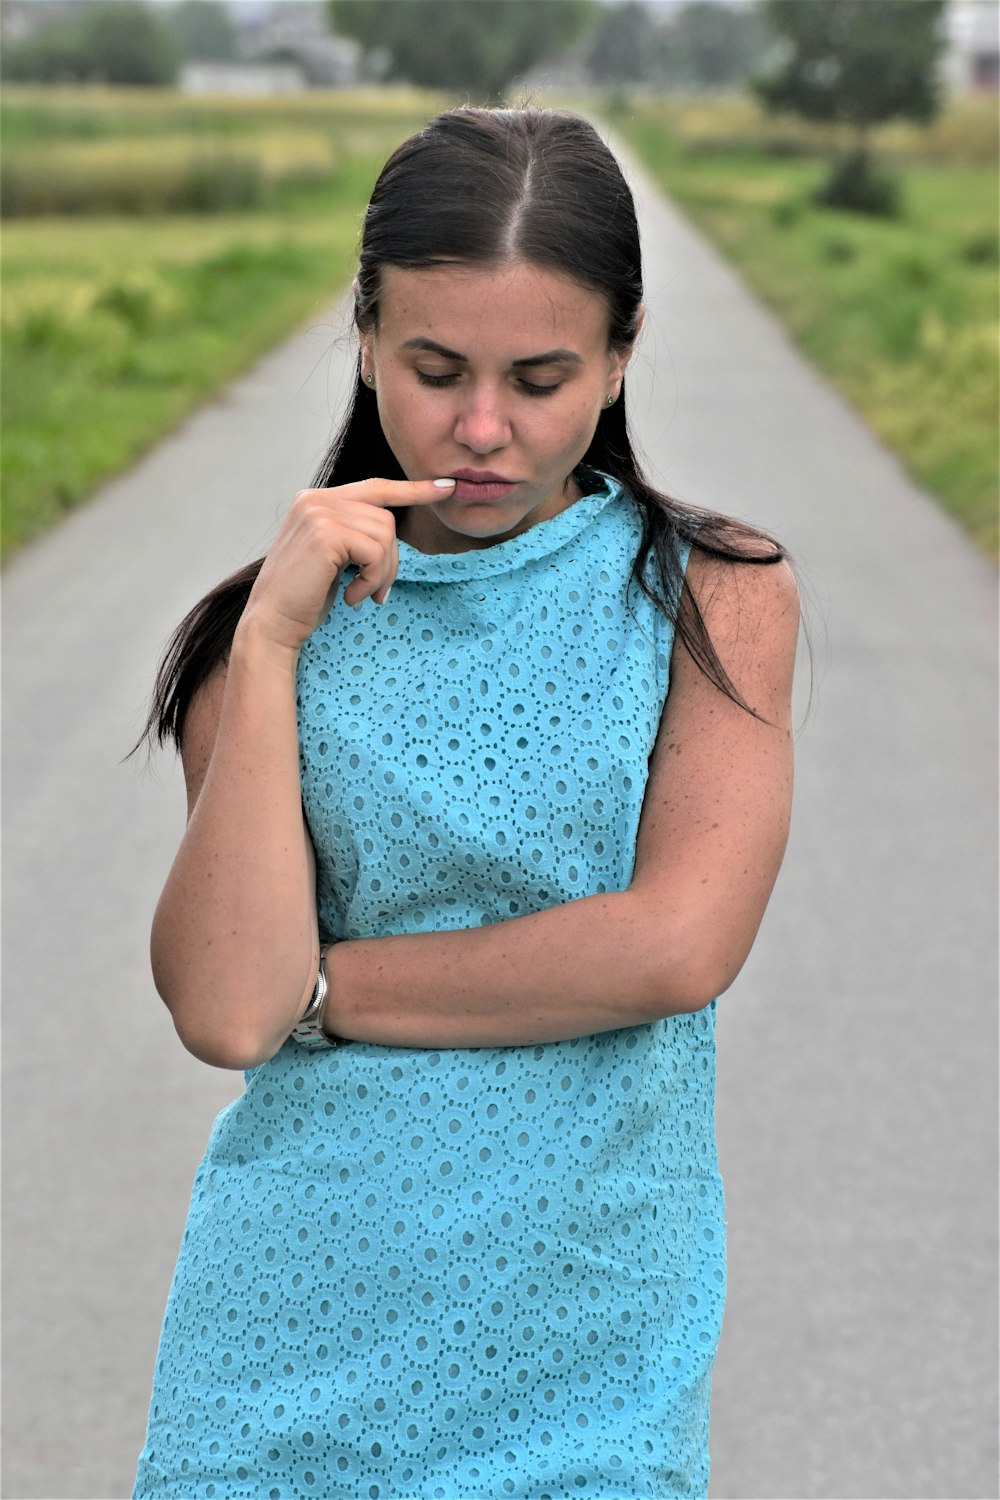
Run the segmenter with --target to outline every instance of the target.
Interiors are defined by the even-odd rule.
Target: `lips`
[[[453,498],[466,503],[490,503],[501,499],[508,495],[516,488],[518,481],[508,479],[491,471],[477,471],[469,469],[454,471],[450,476],[457,481]]]

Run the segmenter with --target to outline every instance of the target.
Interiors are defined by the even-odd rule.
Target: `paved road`
[[[629,398],[652,469],[675,495],[755,518],[782,534],[798,559],[814,635],[815,706],[802,731],[795,825],[786,866],[753,959],[720,1007],[719,1139],[730,1207],[731,1293],[715,1389],[712,1494],[719,1499],[964,1500],[997,1495],[995,1428],[996,1035],[995,1030],[995,574],[802,360],[719,260],[637,176],[644,218],[650,317]],[[215,1112],[239,1089],[239,1077],[203,1068],[180,1049],[146,974],[148,920],[183,817],[179,779],[170,760],[123,764],[162,641],[187,606],[217,577],[263,549],[287,496],[310,476],[346,371],[338,319],[318,313],[316,327],[286,345],[7,572],[5,665],[4,1494],[10,1500],[114,1500],[128,1493],[142,1435],[155,1341],[194,1168]]]

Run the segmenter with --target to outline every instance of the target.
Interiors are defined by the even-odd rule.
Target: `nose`
[[[504,447],[511,441],[511,429],[499,392],[484,385],[467,388],[464,393],[454,428],[454,436],[458,443],[479,455],[485,455]]]

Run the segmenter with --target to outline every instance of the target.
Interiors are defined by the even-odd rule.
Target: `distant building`
[[[179,87],[186,94],[221,94],[265,96],[302,92],[307,86],[307,80],[302,68],[290,63],[235,63],[207,61],[186,63],[180,70]]]
[[[300,68],[309,84],[331,87],[351,87],[359,82],[362,51],[359,43],[352,39],[332,35],[328,29],[328,15],[325,6],[315,0],[285,0],[265,6],[236,6],[231,13],[238,28],[240,57],[249,62],[278,61],[292,63]]]
[[[942,64],[942,75],[946,86],[951,93],[1000,93],[1000,4],[995,0],[954,0],[948,11],[948,26],[949,45]]]

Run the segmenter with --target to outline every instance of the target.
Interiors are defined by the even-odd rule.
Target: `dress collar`
[[[509,572],[554,553],[574,540],[623,490],[617,480],[592,470],[587,477],[596,487],[552,518],[539,522],[513,537],[489,546],[456,553],[424,553],[402,541],[398,541],[399,563],[397,580],[401,582],[461,582]]]

